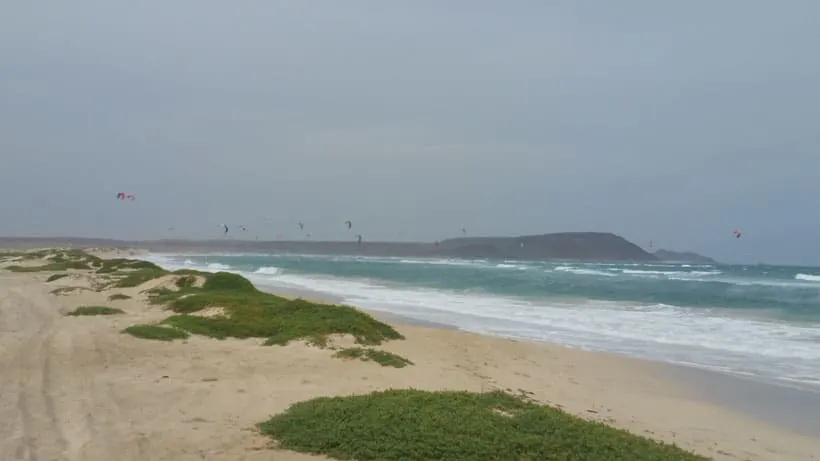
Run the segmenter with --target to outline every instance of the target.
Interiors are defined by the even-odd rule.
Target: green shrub
[[[176,339],[185,339],[189,337],[189,334],[183,331],[173,328],[157,325],[138,324],[126,328],[121,332],[143,339],[167,341],[172,341]]]
[[[120,293],[115,293],[110,295],[108,298],[111,301],[122,300],[126,300],[131,299],[131,296]]]
[[[75,316],[85,316],[108,315],[122,314],[125,312],[120,309],[103,306],[81,306],[70,312],[66,315]]]
[[[364,361],[373,361],[383,366],[389,366],[397,368],[402,368],[408,365],[412,365],[412,362],[398,355],[385,351],[368,348],[353,347],[340,350],[334,354],[334,357],[349,359],[358,359]]]
[[[57,273],[59,274],[54,274],[48,277],[46,280],[47,283],[55,281],[68,276],[70,274],[64,273]]]
[[[336,459],[366,461],[465,461],[488,460],[502,461],[545,460],[578,461],[707,461],[704,457],[597,422],[588,421],[548,406],[539,405],[505,393],[431,392],[416,390],[389,390],[365,395],[341,397],[322,397],[294,404],[284,412],[258,425],[261,431],[277,440],[280,448],[307,453],[327,455]]]

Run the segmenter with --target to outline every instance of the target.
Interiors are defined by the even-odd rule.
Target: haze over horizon
[[[390,2],[352,0],[340,5],[316,1],[223,3],[213,0],[110,2],[6,2],[0,5],[0,235],[104,237],[130,239],[219,237],[221,223],[249,225],[249,237],[300,239],[299,220],[315,239],[348,239],[347,218],[367,240],[434,240],[459,236],[464,225],[470,235],[515,235],[570,231],[613,232],[643,246],[701,253],[722,261],[820,264],[820,217],[807,202],[820,195],[820,128],[820,60],[814,59],[820,39],[820,3],[798,0],[781,3],[734,0],[672,4],[639,0],[619,2]],[[135,202],[115,200],[118,191],[137,194]],[[736,227],[745,233],[737,241],[731,234]]]

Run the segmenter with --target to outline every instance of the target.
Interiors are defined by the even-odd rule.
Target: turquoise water
[[[247,276],[258,285],[275,291],[277,286],[320,292],[336,296],[353,305],[451,325],[467,330],[522,339],[554,342],[575,347],[613,352],[753,376],[800,385],[820,384],[820,268],[757,265],[749,266],[678,264],[633,264],[392,258],[286,255],[156,255],[154,260],[165,266],[237,271]]]

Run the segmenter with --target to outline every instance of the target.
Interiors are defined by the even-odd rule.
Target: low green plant
[[[91,289],[86,287],[68,286],[70,287],[59,287],[54,289],[50,291],[51,294],[56,295],[61,295],[71,293],[77,291],[91,291]]]
[[[197,276],[205,278],[207,278],[212,273],[200,271],[192,269],[180,269],[175,271],[174,270],[173,274],[178,275],[190,275]]]
[[[160,325],[138,324],[126,328],[121,332],[143,339],[167,341],[172,341],[178,339],[187,339],[190,335],[186,332],[178,329]]]
[[[16,265],[8,266],[6,269],[12,272],[22,272],[26,273],[31,272],[53,272],[64,271],[72,269],[77,270],[86,270],[90,268],[87,263],[80,261],[64,261],[62,262],[55,262],[34,266],[22,266]]]
[[[194,286],[197,280],[195,276],[191,275],[184,275],[176,278],[175,284],[178,288],[182,289],[186,288],[190,288]]]
[[[325,455],[336,459],[366,461],[466,461],[485,460],[508,461],[540,460],[583,461],[708,461],[705,457],[597,422],[589,421],[566,413],[559,409],[534,403],[503,392],[477,393],[446,391],[432,392],[411,389],[382,391],[369,394],[341,397],[322,397],[294,404],[284,412],[258,425],[261,432],[275,438],[279,448],[306,453]]]
[[[128,272],[124,277],[112,283],[112,286],[118,288],[127,288],[136,287],[155,279],[166,275],[169,273],[162,269],[144,268],[146,269],[139,269],[132,272]]]
[[[126,300],[131,299],[131,296],[125,294],[119,293],[115,293],[110,295],[108,298],[111,301],[122,300]]]
[[[402,368],[413,363],[407,359],[391,352],[369,348],[353,347],[346,348],[334,353],[334,357],[349,359],[358,359],[364,361],[373,361],[383,366],[389,366],[397,368]]]
[[[351,334],[358,344],[377,345],[386,340],[403,339],[393,328],[352,307],[324,305],[301,300],[289,300],[261,292],[252,293],[238,292],[207,291],[176,298],[169,303],[169,309],[182,314],[169,317],[164,322],[195,334],[218,338],[234,337],[239,338],[267,338],[266,345],[285,345],[294,340],[325,337],[332,334]],[[209,307],[220,307],[225,309],[225,316],[207,317],[186,315]]]
[[[182,294],[178,291],[174,291],[166,287],[156,287],[143,292],[148,295],[148,302],[151,304],[165,304],[172,300],[176,299]]]
[[[403,339],[402,335],[388,325],[378,321],[369,315],[351,307],[315,303],[299,299],[291,300],[257,290],[250,281],[237,274],[220,272],[205,275],[205,282],[201,288],[187,286],[176,291],[159,287],[147,291],[151,303],[164,305],[177,314],[162,322],[194,334],[217,338],[267,338],[266,345],[285,345],[293,340],[304,339],[318,345],[326,344],[328,334],[350,334],[361,345],[377,345],[386,340]],[[224,315],[207,317],[189,315],[210,307],[224,308]]]
[[[68,276],[70,274],[64,273],[59,273],[49,276],[46,280],[47,283],[55,281],[63,278]]]
[[[30,250],[26,251],[0,251],[0,258],[18,258],[24,260],[31,260],[42,259],[48,256],[51,252],[51,250]]]
[[[114,273],[122,271],[145,270],[163,271],[163,269],[155,264],[148,261],[122,258],[114,258],[112,259],[99,259],[99,269],[96,270],[97,273]]]
[[[226,272],[218,272],[208,275],[203,286],[204,291],[217,292],[239,292],[243,293],[256,294],[260,293],[252,283],[247,279],[237,274]]]
[[[122,310],[117,308],[113,308],[105,306],[81,306],[68,313],[67,315],[74,316],[86,316],[107,315],[111,315],[122,314],[125,312]]]

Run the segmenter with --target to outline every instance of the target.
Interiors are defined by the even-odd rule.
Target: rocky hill
[[[440,243],[438,252],[449,256],[467,258],[488,258],[533,260],[554,259],[611,261],[652,261],[658,258],[623,238],[611,233],[585,232],[567,232],[515,237],[494,237],[460,238],[446,240]]]

